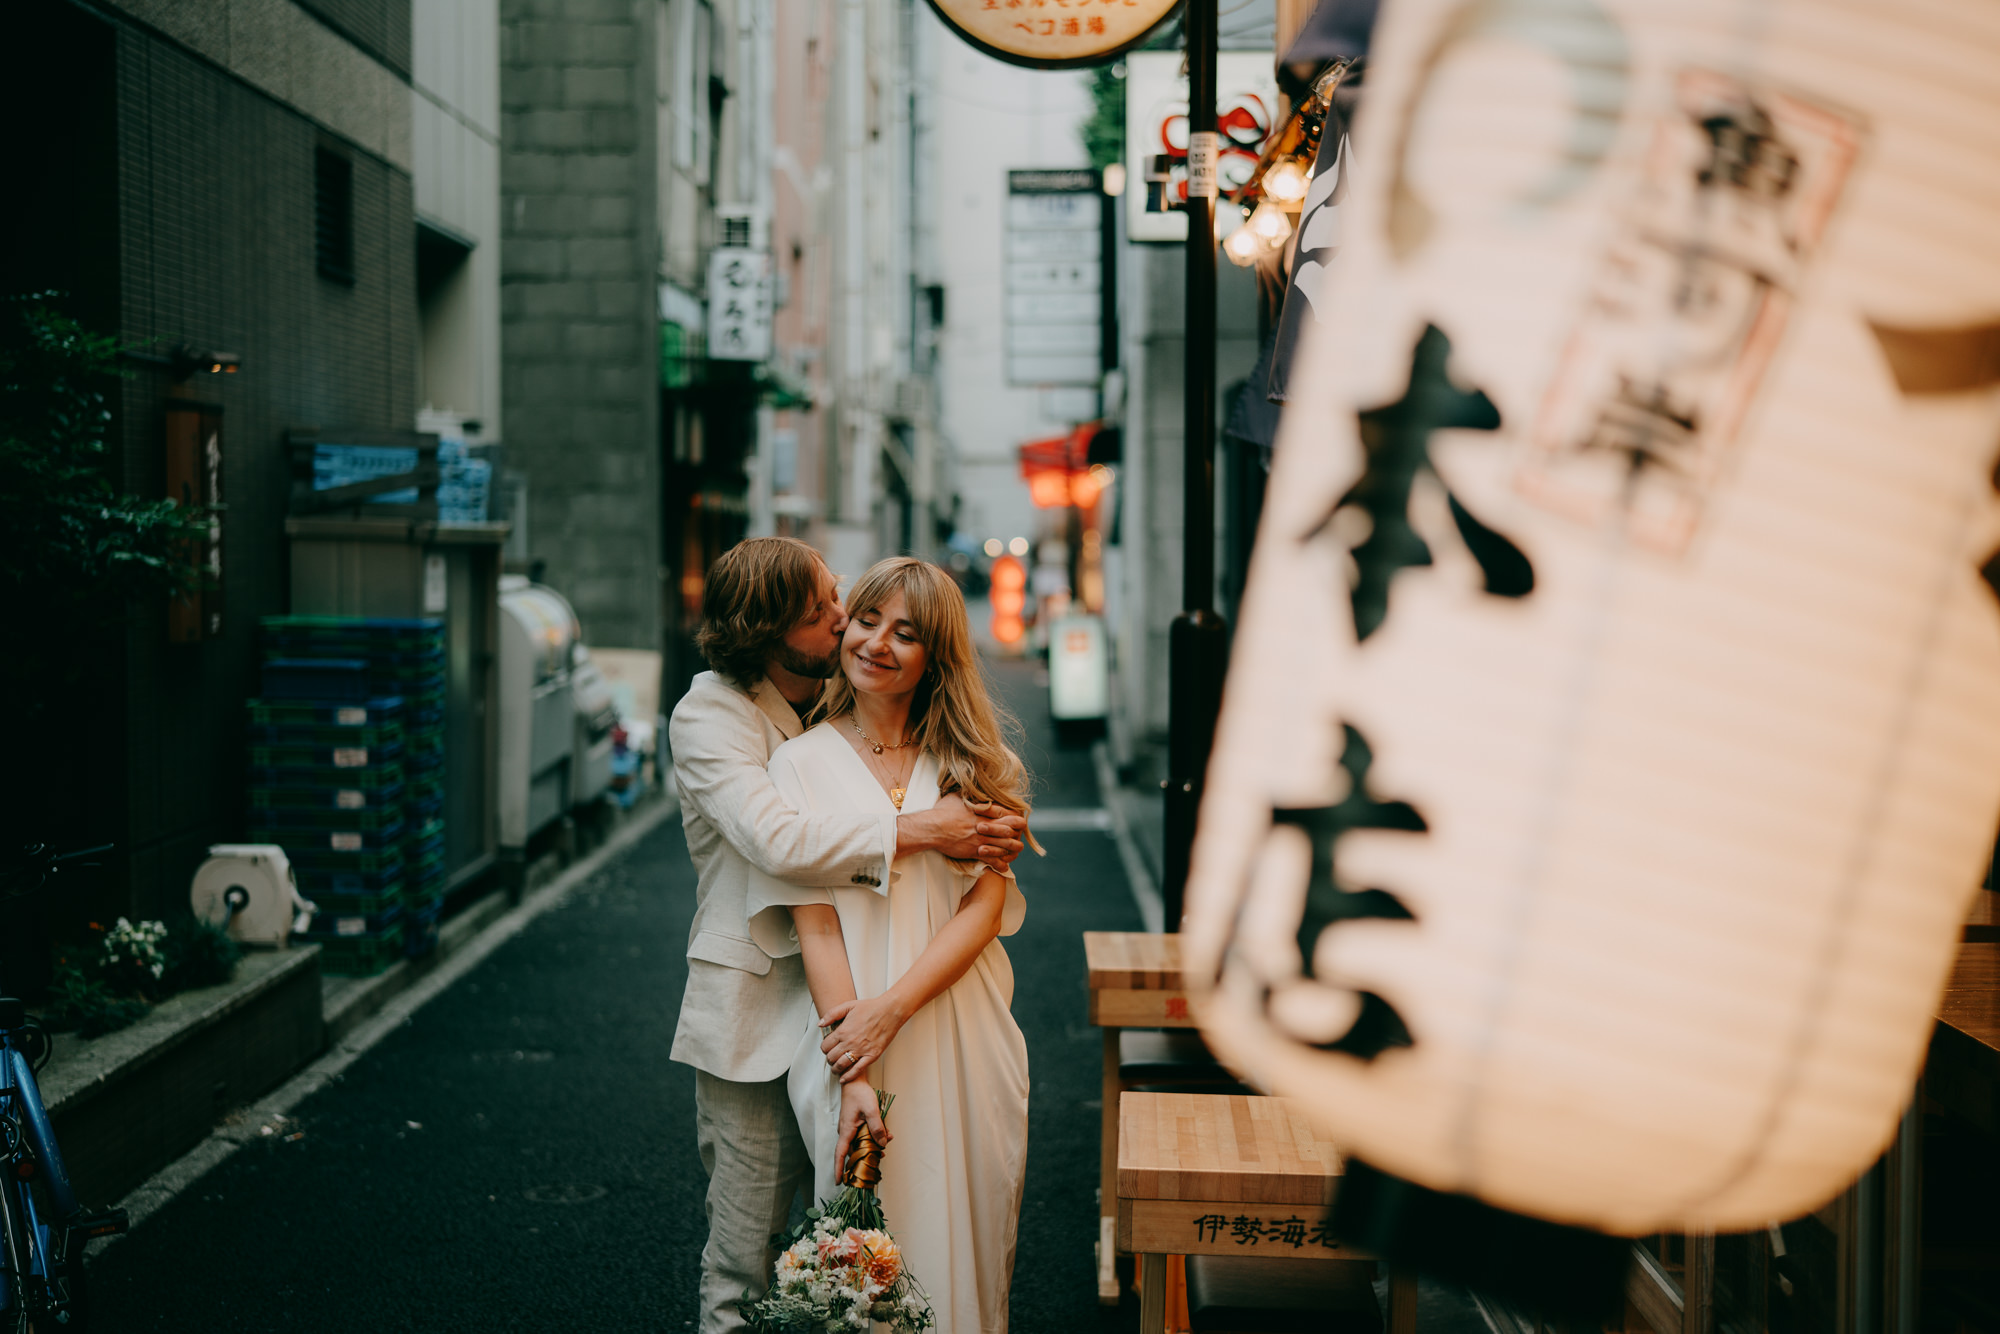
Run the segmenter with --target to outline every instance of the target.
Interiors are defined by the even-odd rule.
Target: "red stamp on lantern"
[[[1534,424],[1517,489],[1542,506],[1594,524],[1620,511],[1634,541],[1673,554],[1686,548],[1780,340],[1795,294],[1859,150],[1862,128],[1854,118],[1783,92],[1753,87],[1720,72],[1690,68],[1678,75],[1673,109],[1655,124],[1632,205],[1603,254],[1584,306]]]

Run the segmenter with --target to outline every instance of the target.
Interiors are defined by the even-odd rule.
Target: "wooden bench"
[[[1306,1265],[1289,1301],[1314,1303],[1313,1309],[1353,1309],[1356,1283],[1373,1281],[1375,1258],[1329,1235],[1324,1218],[1343,1167],[1337,1150],[1314,1131],[1301,1109],[1286,1099],[1236,1095],[1133,1093],[1119,1099],[1116,1246],[1140,1257],[1141,1334],[1162,1334],[1166,1324],[1168,1258],[1210,1256]],[[1251,1308],[1230,1306],[1226,1294],[1239,1291],[1237,1268],[1199,1265],[1205,1301],[1238,1320],[1256,1314]],[[1415,1276],[1395,1271],[1391,1276],[1388,1321],[1392,1334],[1414,1334]],[[1281,1320],[1289,1307],[1265,1306],[1260,1319]],[[1190,1318],[1194,1315],[1196,1274],[1189,1273]],[[1318,1296],[1295,1292],[1318,1278]],[[1244,1326],[1245,1330],[1288,1328],[1276,1323]]]

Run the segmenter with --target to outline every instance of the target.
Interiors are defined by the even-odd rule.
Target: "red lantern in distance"
[[[990,628],[995,639],[1004,646],[1020,642],[1026,631],[1022,614],[1025,609],[1027,576],[1021,561],[1012,556],[1002,556],[995,561],[990,572],[990,598],[993,614]]]

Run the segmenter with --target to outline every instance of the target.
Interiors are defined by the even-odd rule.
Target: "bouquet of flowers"
[[[772,1286],[762,1300],[747,1292],[739,1309],[756,1334],[849,1334],[881,1321],[897,1334],[915,1334],[936,1324],[925,1292],[904,1266],[901,1250],[886,1228],[877,1191],[883,1150],[863,1124],[843,1164],[840,1191],[808,1212],[777,1259]],[[894,1097],[877,1091],[878,1104],[885,1117]]]

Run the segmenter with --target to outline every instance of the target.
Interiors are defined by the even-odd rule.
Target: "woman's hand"
[[[846,1159],[859,1127],[865,1122],[877,1144],[886,1146],[891,1138],[882,1117],[876,1090],[865,1081],[845,1082],[841,1087],[841,1106],[837,1142],[835,1180],[839,1180],[844,1172]]]
[[[820,1020],[822,1028],[833,1028],[822,1042],[822,1052],[843,1083],[850,1085],[878,1059],[909,1017],[891,994],[865,1000],[852,1000],[833,1006]]]

